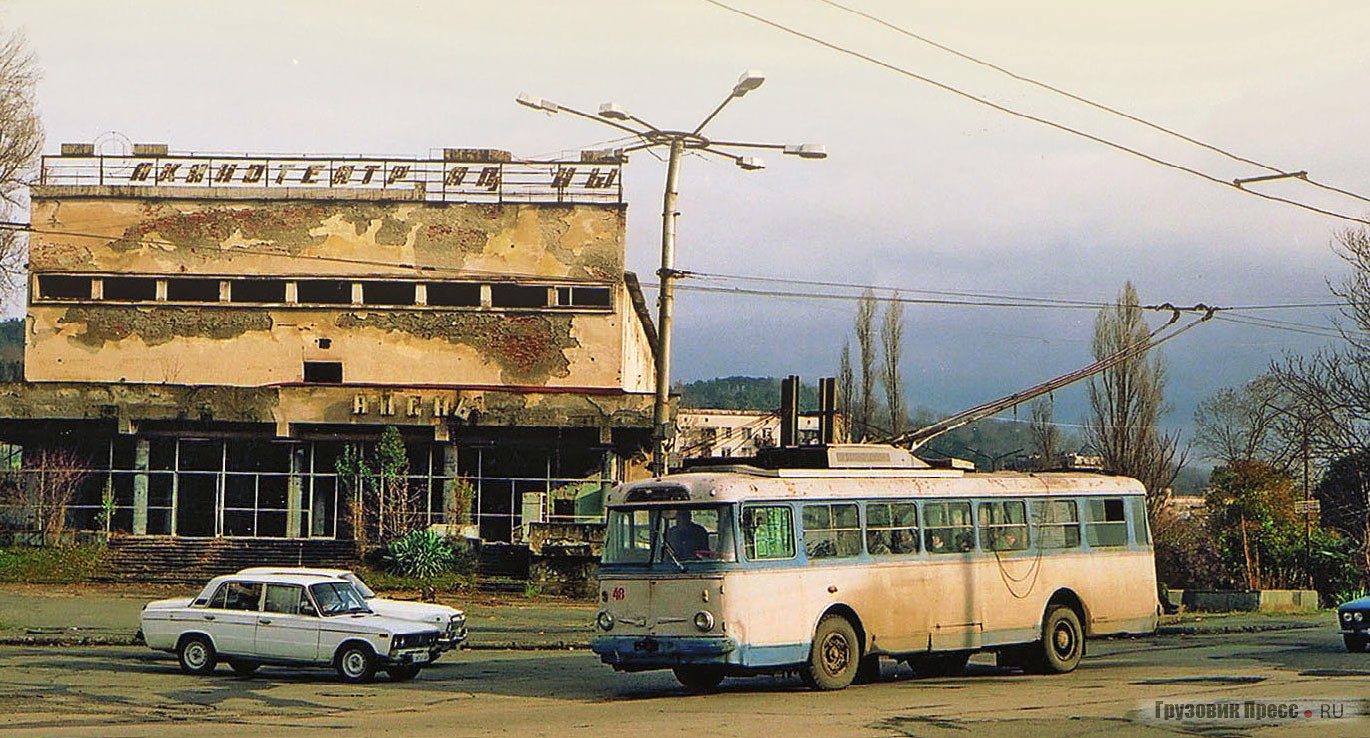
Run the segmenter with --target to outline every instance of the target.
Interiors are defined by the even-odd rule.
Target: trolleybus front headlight
[[[614,619],[612,615],[606,611],[601,611],[597,617],[597,623],[598,627],[607,632],[613,628],[614,624]]]
[[[712,630],[715,624],[715,620],[713,615],[706,611],[699,611],[694,617],[693,621],[696,628],[701,631],[706,632]]]

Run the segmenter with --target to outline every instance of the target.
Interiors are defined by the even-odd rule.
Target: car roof
[[[342,569],[303,567],[280,567],[262,566],[242,569],[237,572],[238,575],[267,575],[271,574],[284,575],[302,575],[332,578],[340,578],[345,575],[351,574],[350,570]]]
[[[224,575],[215,578],[212,582],[235,581],[258,582],[262,583],[308,585],[324,581],[337,581],[337,577],[327,575],[296,572],[273,573],[269,572],[240,572],[234,574]]]

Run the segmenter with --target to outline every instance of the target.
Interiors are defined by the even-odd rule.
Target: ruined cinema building
[[[163,145],[136,145],[120,155],[104,155],[89,144],[68,145],[42,161],[41,185],[33,187],[24,382],[0,385],[0,441],[23,447],[26,464],[43,448],[75,449],[89,470],[69,508],[69,527],[186,538],[349,539],[347,485],[338,483],[337,460],[347,444],[374,444],[386,426],[396,426],[405,441],[413,503],[427,523],[474,523],[486,541],[509,541],[527,520],[555,515],[595,516],[602,486],[642,473],[651,430],[653,328],[634,276],[625,272],[625,213],[618,160],[587,153],[574,162],[515,162],[502,151],[448,149],[430,159],[221,156],[169,153]]]

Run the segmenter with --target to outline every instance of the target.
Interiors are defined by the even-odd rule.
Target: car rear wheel
[[[370,647],[364,644],[352,643],[343,646],[336,655],[335,664],[338,675],[345,683],[369,683],[374,679],[376,668],[376,658]]]
[[[420,665],[411,664],[409,665],[395,666],[387,668],[386,671],[392,680],[397,682],[410,680],[416,677],[422,668]]]
[[[205,675],[211,673],[217,664],[217,655],[213,646],[207,637],[197,635],[184,638],[178,648],[178,659],[181,670],[185,673],[193,675]]]
[[[1367,636],[1361,635],[1348,634],[1344,636],[1344,643],[1348,652],[1360,653],[1367,651],[1367,646],[1370,641]]]

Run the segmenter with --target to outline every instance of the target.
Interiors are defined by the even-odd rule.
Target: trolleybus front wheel
[[[681,665],[673,668],[673,672],[677,680],[688,689],[696,691],[705,691],[714,689],[721,683],[724,677],[724,673],[721,667],[705,665]]]
[[[840,690],[851,684],[857,674],[862,658],[860,642],[852,625],[847,619],[839,615],[826,615],[820,621],[816,629],[808,662],[801,671],[802,678],[809,687],[819,690]]]

